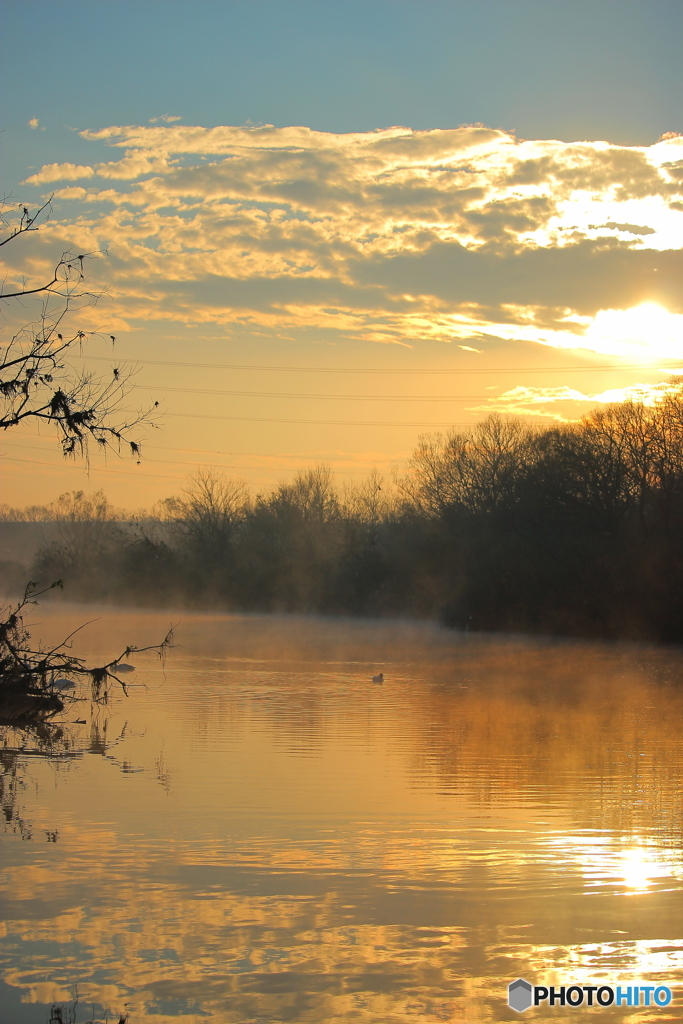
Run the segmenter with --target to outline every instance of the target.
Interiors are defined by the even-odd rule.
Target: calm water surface
[[[3,859],[0,1018],[12,1024],[45,1024],[52,1001],[68,1001],[77,984],[82,1012],[129,1011],[131,1024],[174,1022],[469,1022],[519,1019],[683,1020],[683,652],[674,650],[457,635],[426,625],[259,617],[182,615],[175,649],[164,668],[150,656],[136,657],[136,687],[104,708],[78,704],[59,717],[60,728],[29,736],[1,729],[7,823],[0,850]],[[666,1009],[530,1010],[521,1018],[506,1007],[507,983],[520,975],[537,984],[647,981],[674,987],[674,1002]],[[166,631],[169,615],[107,612],[79,636],[78,648],[92,657],[109,658],[127,643],[155,643]],[[58,638],[93,613],[65,607],[35,612],[45,639]],[[370,681],[382,669],[384,685]]]

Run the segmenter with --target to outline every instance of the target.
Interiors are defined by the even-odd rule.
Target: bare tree
[[[218,552],[228,545],[239,526],[243,522],[249,502],[249,495],[245,484],[239,480],[228,479],[210,469],[200,469],[180,495],[163,500],[159,505],[160,517],[174,526],[176,530],[195,551]]]
[[[375,526],[389,518],[397,506],[396,496],[377,469],[373,468],[366,479],[357,484],[346,484],[342,489],[341,507],[344,517],[350,521],[371,526]]]
[[[428,516],[438,517],[455,507],[474,513],[493,509],[509,491],[518,475],[521,466],[527,464],[533,456],[534,429],[525,424],[493,414],[469,430],[462,432],[452,431],[447,434],[423,435],[409,463],[409,473],[398,479],[399,487],[412,505]]]
[[[37,319],[20,327],[0,349],[0,429],[5,430],[26,421],[45,422],[56,428],[64,455],[88,456],[88,447],[91,440],[101,449],[127,447],[134,457],[139,458],[142,446],[137,430],[150,420],[151,410],[130,414],[122,407],[130,388],[130,373],[114,366],[110,376],[102,377],[77,369],[68,363],[68,356],[81,350],[84,342],[97,333],[68,328],[70,315],[84,305],[93,304],[98,297],[84,288],[86,260],[103,253],[64,251],[45,278],[35,286],[25,282],[0,289],[0,299],[4,302],[38,296],[41,306]],[[26,206],[20,206],[18,216],[5,215],[8,208],[6,201],[0,208],[0,222],[6,230],[0,248],[37,229],[39,218],[48,218],[51,206],[49,200],[32,215]],[[112,344],[117,340],[109,334]]]
[[[61,711],[65,705],[62,696],[64,683],[68,686],[73,679],[84,679],[91,685],[91,698],[96,701],[106,702],[112,680],[127,694],[126,682],[120,678],[120,673],[126,671],[125,658],[135,653],[154,651],[163,659],[173,644],[172,626],[161,643],[140,648],[129,644],[120,654],[102,666],[87,666],[84,659],[72,655],[70,643],[73,633],[57,645],[47,648],[33,642],[24,624],[24,616],[28,607],[37,604],[36,598],[63,584],[59,581],[37,593],[35,583],[29,583],[22,598],[16,606],[10,608],[0,624],[0,705],[2,717],[22,721],[39,720]]]
[[[56,261],[50,274],[35,286],[25,282],[0,288],[0,300],[6,302],[38,297],[41,307],[38,318],[20,328],[0,350],[0,429],[5,430],[25,422],[46,423],[56,428],[64,455],[87,457],[90,440],[102,449],[126,447],[139,460],[142,444],[133,432],[151,417],[148,411],[127,416],[122,404],[130,388],[130,374],[114,366],[110,377],[102,378],[75,368],[67,361],[93,333],[78,329],[66,331],[70,313],[96,301],[96,296],[84,289],[84,264],[88,258],[99,254],[66,252]],[[125,686],[116,673],[122,658],[136,649],[128,646],[121,656],[102,666],[88,668],[83,660],[71,655],[67,641],[50,650],[34,644],[23,620],[26,610],[40,594],[30,582],[21,601],[14,607],[0,609],[0,703],[4,716],[18,721],[49,716],[65,706],[55,689],[57,673],[90,679],[94,700],[106,696],[111,679]],[[0,222],[6,230],[0,248],[9,244],[37,229],[39,217],[50,215],[50,199],[34,215],[23,205],[14,217],[4,215],[9,204],[0,202]],[[82,527],[85,516],[75,505],[69,518],[75,527]],[[152,647],[163,654],[171,645],[171,632],[160,644]],[[58,580],[45,590],[62,586]]]

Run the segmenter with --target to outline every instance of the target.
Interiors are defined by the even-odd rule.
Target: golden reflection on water
[[[680,986],[683,976],[682,748],[683,656],[672,650],[461,637],[427,626],[207,616],[187,618],[177,631],[181,645],[164,670],[151,660],[139,666],[148,687],[91,714],[87,726],[72,724],[84,709],[69,715],[49,758],[37,756],[39,738],[23,742],[6,730],[5,745],[16,772],[15,813],[3,842],[3,997],[8,1020],[24,1024],[46,1020],[45,1003],[67,999],[76,983],[82,1003],[131,1011],[131,1021],[328,1022],[484,1021],[518,1019],[506,1006],[507,982],[520,975],[537,984],[650,982]],[[147,642],[167,625],[159,616],[108,614],[85,641],[93,654],[127,642]],[[600,1010],[601,1020],[676,1020],[683,1017],[679,995],[668,1009]],[[42,614],[48,637],[72,628],[76,611]],[[529,1019],[554,1019],[558,1011],[530,1010]],[[386,677],[383,687],[369,680],[381,668]]]

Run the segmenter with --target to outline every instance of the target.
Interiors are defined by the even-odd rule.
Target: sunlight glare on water
[[[78,703],[32,735],[1,729],[4,808],[0,1018],[18,1024],[44,1024],[52,1002],[69,1002],[77,986],[81,1007],[130,1013],[130,1022],[335,1022],[482,1021],[519,1019],[507,1006],[507,983],[520,975],[534,984],[681,984],[683,977],[682,747],[683,657],[678,650],[455,634],[427,624],[250,616],[181,616],[178,644],[163,667],[150,655],[139,656],[130,694],[100,708]],[[78,638],[80,652],[106,658],[126,644],[154,642],[166,632],[168,615],[107,611]],[[66,634],[93,611],[55,606],[36,613],[46,640]],[[677,991],[669,1009],[639,1009],[637,1021],[681,1019]],[[614,1007],[599,1011],[602,1021],[631,1019]],[[555,1011],[530,1010],[529,1019],[555,1019]],[[571,1010],[577,1021],[595,1011]]]

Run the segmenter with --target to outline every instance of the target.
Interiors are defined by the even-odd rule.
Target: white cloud
[[[35,186],[63,180],[58,198],[82,204],[62,227],[53,221],[51,232],[83,236],[116,255],[110,292],[123,316],[228,324],[240,318],[270,329],[316,328],[381,342],[413,344],[424,338],[460,343],[476,352],[492,337],[648,359],[678,354],[683,338],[678,325],[683,317],[683,137],[669,137],[648,148],[612,146],[606,143],[521,142],[505,132],[476,127],[422,132],[396,127],[374,132],[339,135],[298,127],[257,126],[204,128],[169,124],[177,115],[163,115],[151,126],[112,127],[81,133],[87,141],[124,150],[121,158],[87,165],[49,164],[26,180]],[[652,329],[627,337],[617,315],[647,303]],[[109,187],[84,189],[76,183],[83,178],[105,180]]]
[[[568,386],[548,387],[518,386],[500,395],[487,400],[486,404],[474,407],[469,411],[486,412],[497,412],[545,417],[563,421],[577,420],[586,410],[585,405],[620,403],[626,401],[642,402],[646,405],[654,405],[668,394],[680,393],[680,385],[669,380],[653,384],[634,384],[597,393],[584,393]]]
[[[72,163],[56,164],[56,163],[44,165],[39,172],[27,178],[24,184],[35,185],[41,185],[62,180],[89,178],[93,176],[95,172],[91,166],[76,165]]]

